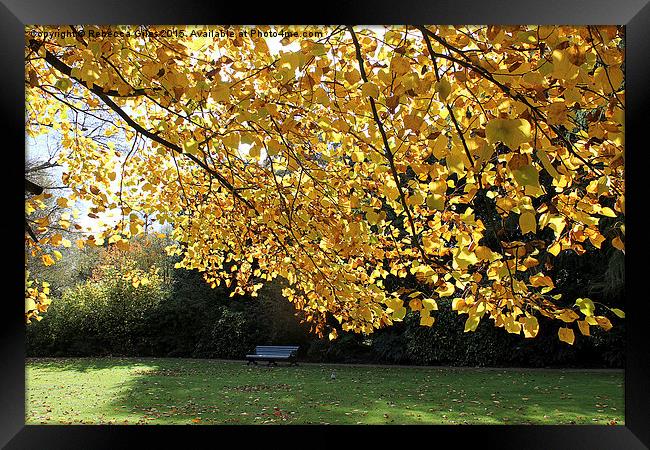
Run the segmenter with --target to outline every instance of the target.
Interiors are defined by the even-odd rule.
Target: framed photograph
[[[10,151],[10,187],[25,186],[23,204],[12,193],[4,200],[17,209],[6,218],[6,242],[25,262],[6,282],[11,287],[2,335],[4,367],[0,443],[7,448],[112,448],[131,445],[135,436],[169,445],[171,437],[222,439],[305,439],[341,433],[348,439],[396,437],[402,425],[429,442],[444,437],[463,446],[491,445],[500,448],[648,448],[650,356],[644,322],[649,312],[643,289],[644,122],[647,116],[650,7],[645,0],[513,2],[346,2],[316,5],[316,15],[297,4],[235,5],[230,9],[206,2],[4,1],[0,7],[6,131],[18,141]],[[15,287],[24,278],[24,313]]]

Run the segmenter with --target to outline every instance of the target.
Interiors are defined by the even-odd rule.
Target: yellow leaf
[[[450,172],[455,173],[460,177],[464,176],[465,170],[465,163],[466,157],[463,150],[460,146],[453,146],[450,153],[446,157],[446,161]]]
[[[521,119],[492,119],[486,126],[485,130],[487,139],[490,144],[494,144],[500,141],[511,149],[515,149],[525,142],[531,141],[531,129],[530,124],[527,120]]]
[[[238,148],[240,144],[240,135],[236,133],[230,133],[225,136],[222,139],[223,144],[227,147],[231,149],[238,149]]]
[[[423,122],[422,118],[416,114],[408,114],[404,116],[404,125],[406,129],[409,129],[414,131],[417,132],[420,128]]]
[[[537,287],[547,286],[548,287],[554,287],[554,284],[551,278],[547,276],[544,276],[540,274],[536,275],[534,275],[529,278],[529,280],[532,286]]]
[[[586,316],[593,316],[594,314],[595,306],[593,302],[593,301],[588,298],[578,298],[575,303],[575,305],[579,307],[580,311]]]
[[[377,224],[381,219],[380,215],[373,210],[368,210],[366,213],[366,220],[372,225]]]
[[[483,246],[480,246],[476,247],[475,252],[476,256],[481,260],[490,260],[494,257],[494,253],[487,247]]]
[[[359,71],[355,69],[345,72],[344,77],[351,85],[352,85],[358,82],[361,78]]]
[[[544,149],[540,148],[536,151],[536,153],[541,162],[543,166],[547,171],[555,180],[559,180],[561,177],[560,175],[552,164],[550,160],[548,155]]]
[[[323,88],[319,87],[314,92],[314,101],[319,104],[321,104],[325,106],[329,105],[330,101],[329,97],[327,93]]]
[[[324,44],[320,43],[314,43],[311,48],[311,51],[312,55],[317,56],[321,56],[326,54],[327,50]],[[267,51],[268,53],[268,48]]]
[[[519,168],[512,171],[513,175],[518,184],[522,186],[531,186],[539,189],[539,174],[535,167],[531,165],[525,165]]]
[[[560,236],[566,225],[566,221],[564,217],[558,216],[556,217],[550,217],[548,220],[548,225],[554,232],[556,239]]]
[[[261,153],[261,150],[259,146],[255,145],[251,146],[253,147],[250,147],[248,154],[249,157],[254,158],[259,158]]]
[[[153,62],[151,62],[143,65],[142,65],[141,69],[145,76],[149,78],[153,78],[157,76],[157,75],[160,71],[161,67],[162,66]]]
[[[408,59],[399,55],[395,55],[392,59],[390,63],[390,70],[399,76],[407,73],[410,69],[410,65]]]
[[[602,244],[605,240],[605,237],[597,231],[595,231],[591,233],[588,233],[588,236],[590,241],[595,247],[600,249]],[[588,229],[584,231],[587,233],[590,229]]]
[[[351,157],[354,162],[363,162],[365,158],[365,156],[363,152],[361,151],[353,151]]]
[[[66,91],[70,89],[72,87],[72,83],[69,79],[65,78],[61,78],[63,79],[58,79],[55,84],[55,88],[56,87],[62,91]]]
[[[623,80],[623,73],[619,67],[612,66],[607,68],[600,66],[594,72],[594,78],[599,88],[608,93],[618,90]]]
[[[581,333],[582,334],[586,336],[590,336],[590,334],[589,323],[585,321],[577,321],[578,327]]]
[[[376,99],[377,98],[379,97],[379,89],[376,84],[375,84],[371,82],[367,82],[363,84],[361,89],[364,96],[368,96]]]
[[[433,299],[430,298],[426,298],[422,300],[422,306],[423,306],[425,310],[438,310],[438,307],[437,302]]]
[[[616,213],[610,208],[608,207],[604,207],[600,209],[600,214],[608,217],[612,217],[614,218],[616,217]]]
[[[565,309],[556,317],[563,321],[568,323],[573,322],[579,318],[579,315],[572,310],[568,309]]]
[[[611,310],[617,317],[621,318],[625,318],[625,313],[621,310],[616,308],[612,308]]]
[[[564,102],[560,101],[561,102],[555,102],[548,106],[547,111],[547,117],[550,124],[560,125],[565,123],[568,117],[568,111]]]
[[[421,312],[420,323],[420,325],[423,326],[427,326],[429,327],[433,325],[435,319],[431,316],[426,314],[422,314]]]
[[[599,326],[606,331],[609,331],[612,327],[612,325],[609,319],[603,316],[595,316],[595,318]]]
[[[364,318],[365,320],[370,321],[372,320],[372,313],[370,309],[368,307],[364,306],[365,307],[360,308],[358,313],[360,317]]]
[[[60,245],[63,239],[62,235],[58,233],[56,233],[50,237],[50,242],[53,246],[57,246]]]
[[[271,139],[267,144],[267,151],[268,155],[273,156],[274,156],[280,153],[283,147],[281,143],[274,139]]]
[[[26,298],[25,303],[25,313],[36,310],[37,308],[36,303],[33,298]]]
[[[436,289],[440,297],[446,297],[450,296],[454,293],[455,289],[455,287],[452,283],[446,282],[445,281],[444,285]]]
[[[440,81],[435,83],[435,91],[438,93],[440,100],[444,102],[449,95],[451,91],[451,85],[447,79],[443,77]]]
[[[213,97],[215,101],[220,102],[228,102],[230,95],[230,89],[228,84],[219,84],[213,88],[211,92]]]
[[[537,335],[539,330],[539,326],[537,318],[533,316],[523,318],[523,330],[525,338],[533,338]]]
[[[529,232],[536,233],[537,229],[537,224],[535,214],[527,211],[520,215],[519,219],[519,223],[522,234],[525,234]]]
[[[191,139],[183,143],[184,151],[184,152],[196,155],[198,152],[198,143],[193,139]]]
[[[465,323],[464,332],[475,331],[480,322],[481,317],[478,315],[473,315],[469,316]]]
[[[426,197],[426,203],[430,210],[443,210],[445,205],[445,199],[444,195],[438,194],[432,194]]]
[[[422,309],[422,302],[418,299],[413,299],[409,301],[409,307],[411,310],[418,311]]]
[[[575,336],[573,330],[569,328],[561,327],[558,331],[559,340],[565,342],[571,345],[573,345],[573,344],[575,340]]]
[[[392,318],[394,319],[392,320],[401,321],[402,321],[406,314],[406,308],[402,307],[401,307],[393,311]]]
[[[552,52],[553,66],[553,76],[559,79],[564,80],[570,80],[576,78],[578,75],[579,71],[578,67],[572,64],[569,57],[569,53],[559,50],[555,50]]]
[[[50,266],[54,264],[55,262],[50,255],[45,254],[47,255],[42,255],[42,260],[44,265],[46,266]]]
[[[463,248],[457,254],[454,259],[455,263],[462,269],[465,270],[469,265],[476,264],[479,260],[475,253]]]
[[[521,331],[522,325],[520,322],[516,321],[514,317],[512,316],[507,316],[504,320],[504,326],[507,332],[514,334],[519,334]]]
[[[461,312],[465,308],[466,304],[464,300],[460,298],[454,298],[452,301],[452,310]]]

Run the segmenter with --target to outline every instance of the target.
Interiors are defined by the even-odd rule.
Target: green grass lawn
[[[245,363],[214,360],[136,358],[110,359],[30,359],[27,364],[26,424],[37,424],[358,424],[624,424],[623,372],[504,369],[472,369],[312,365],[267,367],[263,365],[247,367]],[[329,379],[333,370],[337,372],[335,380]]]

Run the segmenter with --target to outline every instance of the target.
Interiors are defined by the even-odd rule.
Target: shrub
[[[54,356],[127,355],[132,354],[136,340],[136,330],[168,294],[155,268],[147,272],[135,270],[122,274],[111,268],[104,268],[101,275],[64,292],[61,298],[54,300],[45,318],[41,321],[28,328],[28,354],[38,356],[49,354]]]
[[[206,329],[201,340],[194,353],[194,356],[212,358],[239,359],[243,359],[247,353],[251,353],[254,347],[264,340],[264,334],[259,322],[253,320],[252,316],[242,311],[235,311],[224,308],[221,313],[221,317],[215,321],[210,330]]]

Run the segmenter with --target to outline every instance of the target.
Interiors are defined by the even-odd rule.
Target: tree
[[[65,150],[57,162],[66,168],[61,181],[72,188],[67,200],[89,202],[91,218],[119,210],[119,220],[84,240],[84,244],[127,246],[127,240],[143,231],[143,214],[161,224],[172,224],[175,244],[167,250],[182,257],[179,266],[200,271],[212,287],[224,283],[237,294],[255,294],[264,282],[281,276],[289,283],[282,294],[303,312],[317,333],[337,334],[331,316],[343,329],[366,333],[403,319],[408,308],[419,312],[421,325],[432,326],[438,298],[451,297],[454,310],[467,315],[465,331],[473,331],[486,315],[509,332],[531,337],[537,335],[539,314],[559,321],[558,338],[572,345],[576,330],[587,336],[591,325],[611,329],[609,306],[589,299],[567,300],[556,294],[550,273],[557,255],[612,247],[624,252],[624,27],[494,26],[464,27],[432,26],[307,28],[303,27],[83,27],[29,27],[26,43],[27,132],[33,136],[57,131]],[[399,286],[393,279],[415,279],[412,289]],[[281,49],[269,48],[277,35]],[[35,253],[44,242],[30,242]]]

